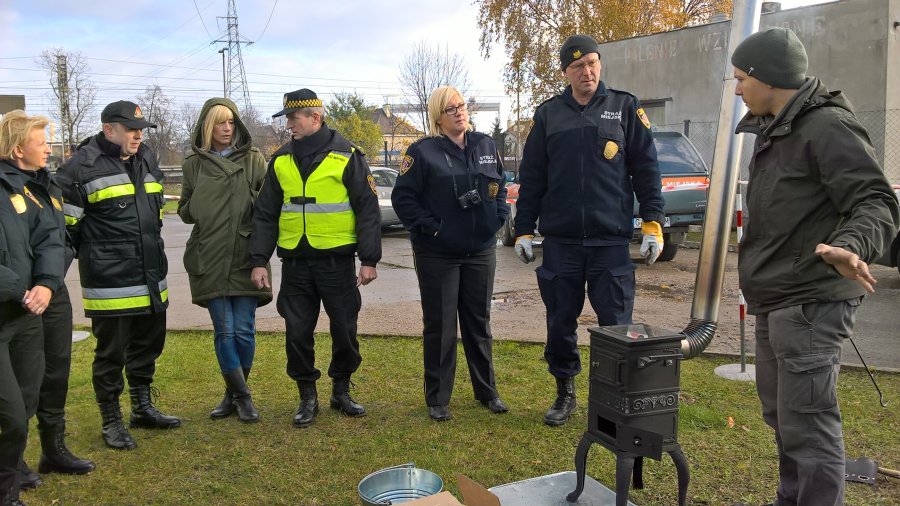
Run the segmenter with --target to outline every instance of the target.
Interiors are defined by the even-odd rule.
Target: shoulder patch
[[[25,213],[27,209],[26,204],[24,198],[21,194],[10,194],[10,200],[17,213],[17,214],[21,214]]]
[[[377,187],[374,177],[371,174],[367,176],[367,181],[369,186],[373,193],[376,197],[378,196]]]
[[[647,129],[651,129],[651,124],[643,108],[638,108],[636,112],[637,112],[637,116]]]
[[[414,161],[413,157],[407,155],[403,155],[400,165],[400,172],[399,172],[401,176],[408,172],[412,168]]]
[[[61,211],[63,210],[61,202],[56,198],[52,196],[51,195],[51,200],[53,205],[56,210]]]

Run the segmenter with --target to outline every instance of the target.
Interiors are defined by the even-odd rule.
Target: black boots
[[[135,448],[136,444],[133,438],[124,425],[123,419],[118,399],[108,402],[99,402],[102,420],[102,434],[105,443],[109,448],[130,450]]]
[[[319,411],[319,406],[317,396],[316,385],[314,381],[299,381],[298,386],[301,398],[299,406],[293,420],[293,425],[300,428],[307,427],[312,424]]]
[[[557,396],[553,404],[544,417],[545,424],[552,426],[564,425],[576,407],[576,399],[574,383],[574,377],[568,378],[556,378],[557,388]]]
[[[40,430],[40,437],[42,452],[37,470],[41,473],[57,473],[81,475],[89,473],[95,469],[95,464],[89,460],[79,458],[72,454],[65,444],[65,425]]]
[[[210,412],[210,419],[222,419],[230,416],[235,412],[235,408],[233,404],[233,396],[230,390],[227,389],[227,387],[223,398],[219,405]]]
[[[240,369],[234,369],[224,374],[223,375],[227,388],[233,399],[233,405],[241,422],[250,423],[259,421],[259,414],[252,402],[251,394],[246,382],[244,372]]]
[[[140,385],[129,388],[132,409],[130,419],[130,427],[135,428],[164,429],[175,428],[181,426],[181,420],[174,416],[169,416],[162,413],[155,407],[151,399],[151,387],[148,385]]]
[[[361,417],[366,415],[365,408],[353,400],[349,394],[350,378],[343,379],[333,379],[333,393],[330,400],[330,404],[331,408],[339,410],[345,415],[353,417]]]
[[[35,489],[43,484],[43,482],[40,476],[28,467],[24,460],[20,460],[17,469],[20,478],[19,485],[20,490],[31,489]]]

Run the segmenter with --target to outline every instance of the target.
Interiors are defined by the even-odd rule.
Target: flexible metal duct
[[[728,47],[723,75],[723,86],[717,135],[710,177],[708,202],[703,224],[703,231],[690,322],[683,332],[686,336],[681,345],[681,350],[685,358],[692,358],[698,355],[709,345],[715,334],[732,220],[735,206],[734,202],[739,178],[743,136],[733,134],[746,110],[742,100],[734,94],[736,86],[730,56],[738,44],[758,29],[761,0],[735,0]]]

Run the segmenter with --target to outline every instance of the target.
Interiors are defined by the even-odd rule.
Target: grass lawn
[[[98,505],[253,504],[342,505],[359,504],[356,486],[363,477],[377,469],[411,461],[442,476],[446,488],[461,498],[454,474],[464,473],[488,487],[574,468],[574,450],[586,426],[587,372],[577,378],[579,406],[573,419],[564,427],[550,428],[541,422],[555,389],[542,358],[541,344],[496,341],[494,351],[498,388],[512,412],[494,416],[473,399],[461,348],[451,422],[430,422],[423,400],[421,342],[414,338],[362,337],[363,365],[354,377],[353,395],[370,411],[367,418],[348,419],[327,408],[330,380],[318,382],[323,409],[312,428],[294,429],[290,423],[299,398],[295,384],[286,377],[283,335],[260,334],[251,385],[262,420],[256,424],[241,424],[234,418],[212,422],[207,414],[220,401],[223,387],[213,353],[211,332],[171,332],[158,365],[155,384],[162,392],[157,404],[164,412],[181,416],[185,425],[172,431],[132,430],[139,447],[131,452],[107,450],[100,436],[100,421],[90,381],[93,338],[75,344],[68,405],[68,443],[75,453],[95,460],[99,468],[87,476],[46,475],[40,489],[22,495],[28,505]],[[738,500],[757,505],[773,499],[777,473],[773,433],[762,423],[754,385],[715,377],[712,369],[733,359],[702,357],[683,363],[679,440],[691,465],[690,505],[729,505]],[[900,375],[879,374],[880,386],[889,395],[889,409],[880,408],[868,378],[861,371],[844,370],[839,385],[848,456],[869,456],[889,468],[900,468]],[[661,462],[645,461],[645,490],[632,492],[631,500],[640,505],[671,505],[676,503],[675,468],[666,455]],[[877,489],[857,483],[847,485],[847,505],[900,504],[900,480],[879,476]],[[614,484],[614,460],[609,452],[595,445],[588,458],[588,474],[610,487]],[[40,444],[33,424],[26,459],[34,468],[37,464]],[[316,347],[320,364],[326,364],[331,341],[320,335]],[[121,402],[128,413],[127,390]],[[586,366],[589,351],[582,349],[582,357]]]

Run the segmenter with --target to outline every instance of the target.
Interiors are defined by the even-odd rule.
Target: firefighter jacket
[[[639,203],[639,214],[644,221],[664,222],[660,175],[649,123],[636,98],[628,93],[607,88],[601,80],[595,94],[586,106],[581,106],[572,95],[571,87],[540,105],[534,113],[534,125],[526,140],[519,175],[520,184],[514,228],[518,236],[533,234],[539,217],[541,234],[580,241],[588,240],[597,245],[627,244],[633,234],[633,205],[635,195]]]
[[[64,281],[64,243],[57,215],[61,215],[61,203],[58,188],[51,186],[49,173],[45,169],[35,172],[22,171],[4,160],[0,160],[0,285],[0,321],[24,313],[21,303],[25,291],[37,285],[43,286],[55,292]]]
[[[83,141],[74,157],[57,171],[57,181],[63,189],[66,224],[78,258],[84,308],[86,317],[103,317],[157,313],[165,310],[168,304],[167,261],[161,236],[163,199],[162,186],[163,177],[153,153],[142,144],[137,153],[126,160],[121,160],[119,146],[107,141],[102,132]]]
[[[270,162],[265,181],[255,204],[250,247],[251,266],[256,267],[264,266],[277,246],[277,255],[282,258],[334,255],[351,255],[357,250],[362,265],[375,266],[381,257],[380,210],[374,183],[363,153],[337,132],[324,125],[313,135],[288,143],[277,151]]]
[[[397,215],[410,232],[410,239],[416,251],[460,255],[477,253],[493,247],[496,242],[496,233],[506,220],[509,214],[502,164],[496,145],[491,137],[477,132],[465,132],[465,149],[460,148],[445,136],[427,137],[409,146],[401,162],[400,175],[392,192],[392,203]],[[471,202],[473,194],[477,194],[476,203]],[[461,200],[468,205],[463,210]]]

